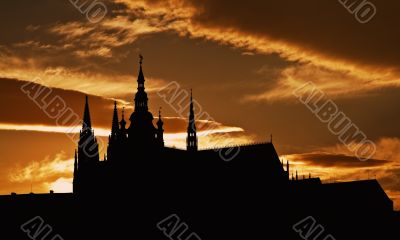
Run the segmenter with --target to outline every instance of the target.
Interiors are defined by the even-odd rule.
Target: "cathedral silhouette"
[[[234,158],[235,162],[247,161],[252,158],[254,166],[261,164],[265,175],[273,181],[280,185],[286,183],[289,179],[289,162],[286,172],[272,143],[253,144],[240,146],[202,150],[198,150],[198,142],[192,92],[191,91],[188,119],[186,150],[166,147],[164,143],[164,126],[160,110],[156,128],[153,124],[154,118],[148,107],[148,96],[145,90],[145,77],[143,71],[143,59],[141,55],[137,84],[137,91],[134,98],[134,110],[129,119],[130,123],[128,128],[123,108],[122,113],[122,118],[120,122],[116,101],[114,105],[111,132],[108,139],[107,154],[101,162],[99,155],[99,148],[92,125],[88,97],[86,99],[83,116],[83,124],[78,145],[78,149],[75,155],[73,189],[74,194],[86,195],[98,192],[111,192],[122,186],[125,182],[118,176],[126,176],[125,170],[142,164],[146,166],[150,162],[157,164],[168,159],[183,165],[187,162],[191,162],[202,168],[210,162],[221,162],[221,157],[219,153],[234,151]]]
[[[291,176],[290,164],[281,162],[272,141],[263,143],[199,150],[198,143],[193,99],[191,95],[188,119],[186,150],[171,148],[164,145],[164,124],[159,110],[156,125],[149,109],[141,57],[137,82],[138,87],[134,100],[134,110],[129,119],[129,126],[125,119],[125,111],[122,110],[120,121],[116,102],[114,107],[106,157],[100,160],[98,143],[92,125],[88,96],[85,102],[82,128],[75,156],[73,179],[73,193],[60,194],[52,192],[48,194],[13,194],[0,197],[0,224],[4,238],[13,239],[57,240],[62,239],[140,239],[163,240],[238,239],[248,240],[261,238],[282,239],[330,240],[335,239],[397,239],[399,235],[400,214],[393,210],[393,203],[376,180],[371,180],[323,184],[319,178]],[[183,221],[178,225],[177,221],[168,223],[164,232],[159,230],[160,222],[170,216],[174,216]],[[46,224],[28,224],[35,216],[43,219]],[[226,162],[220,156],[232,156]]]

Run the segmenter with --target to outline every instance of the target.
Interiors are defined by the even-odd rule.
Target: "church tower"
[[[85,101],[85,106],[84,110],[83,119],[82,129],[80,132],[80,138],[78,144],[78,148],[77,157],[75,153],[74,172],[74,176],[73,185],[74,192],[80,191],[84,185],[88,185],[87,184],[95,171],[98,163],[99,163],[99,150],[97,140],[94,134],[94,130],[92,128],[89,106],[88,96],[86,96]]]
[[[117,107],[117,103],[115,100],[114,104],[114,108],[112,122],[111,134],[109,136],[109,142],[107,150],[107,159],[113,161],[118,158],[119,154],[120,147],[119,146],[121,138],[120,130],[119,125],[118,112]]]
[[[148,98],[147,94],[145,90],[145,79],[142,66],[143,62],[143,58],[140,54],[140,64],[138,77],[137,82],[138,86],[137,88],[137,92],[134,99],[135,104],[135,108],[130,118],[131,123],[128,132],[128,141],[131,149],[143,150],[150,149],[157,145],[157,130],[153,124],[153,116],[148,110]]]
[[[193,98],[192,90],[191,89],[190,107],[189,118],[189,122],[187,130],[187,151],[197,151],[198,149],[198,142],[196,130],[195,119],[194,111]]]
[[[127,133],[125,117],[125,108],[122,109],[122,114],[120,124],[120,130],[121,140],[124,141],[127,139]]]
[[[117,107],[117,103],[118,102],[114,101],[114,109],[113,113],[112,126],[110,138],[114,140],[118,139],[119,134],[120,130],[119,127],[118,112]]]
[[[80,132],[80,138],[78,146],[78,169],[82,168],[83,169],[90,165],[96,164],[99,160],[99,156],[98,145],[97,140],[94,134],[94,130],[92,128],[89,106],[88,96],[86,96],[85,101],[85,107],[83,117],[83,122],[82,129]]]
[[[164,124],[161,117],[161,109],[160,107],[159,113],[159,117],[157,123],[157,138],[158,144],[160,147],[164,147],[164,143],[163,132],[164,134],[163,124]]]
[[[137,83],[138,83],[138,86],[136,95],[134,100],[135,102],[135,111],[141,112],[145,112],[148,111],[148,97],[146,91],[145,93],[145,88],[144,83],[145,85],[145,80],[142,67],[143,61],[143,56],[140,55],[140,60],[139,62],[140,66]]]

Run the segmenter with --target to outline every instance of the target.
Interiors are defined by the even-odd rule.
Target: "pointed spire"
[[[147,112],[148,110],[148,97],[146,92],[145,91],[145,87],[144,82],[145,84],[145,78],[143,72],[142,66],[143,60],[143,56],[141,55],[139,55],[140,60],[139,62],[140,64],[138,77],[137,81],[138,85],[137,90],[134,101],[135,101],[135,112]]]
[[[159,118],[157,122],[157,139],[160,147],[164,147],[164,143],[163,132],[164,134],[163,124],[164,124],[162,120],[161,113],[161,108],[160,106],[159,113]]]
[[[121,129],[124,129],[126,125],[125,116],[125,107],[123,107],[122,111],[121,122],[120,120]]]
[[[161,115],[161,109],[162,109],[160,106],[159,111],[159,117],[157,118],[159,118],[157,122],[157,124],[159,128],[163,126],[163,123]]]
[[[114,105],[114,111],[113,115],[112,124],[111,137],[114,138],[118,135],[119,129],[118,111],[117,108],[117,103],[115,100]]]
[[[189,128],[190,128],[195,131],[196,130],[195,119],[194,110],[193,97],[192,88],[191,90],[190,105],[189,122]]]
[[[144,89],[144,84],[145,80],[142,67],[144,57],[143,59],[143,57],[140,53],[139,56],[139,60],[140,58],[139,62],[140,66],[138,77],[138,80],[137,80],[140,88],[140,84],[143,84],[142,88],[143,87]]]
[[[195,118],[194,110],[193,97],[193,93],[191,88],[190,107],[190,109],[187,133],[187,150],[193,151],[197,151],[198,149],[198,142],[196,129]]]
[[[85,130],[86,129],[90,129],[92,128],[91,121],[89,106],[88,97],[86,94],[85,101],[85,106],[83,120],[83,127],[81,127]]]
[[[122,111],[121,122],[120,120],[121,129],[125,129],[126,124],[125,117],[125,107],[123,107]]]

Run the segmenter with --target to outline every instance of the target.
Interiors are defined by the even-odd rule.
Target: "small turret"
[[[164,143],[163,134],[164,133],[163,124],[164,124],[162,120],[161,113],[161,106],[159,112],[159,117],[157,123],[157,138],[158,142],[161,147],[164,147]]]

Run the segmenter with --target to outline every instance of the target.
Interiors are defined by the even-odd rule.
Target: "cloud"
[[[245,101],[265,101],[272,102],[278,100],[282,100],[295,99],[293,92],[298,88],[308,82],[312,82],[317,87],[331,98],[364,96],[373,89],[375,90],[389,87],[390,86],[398,86],[399,82],[393,81],[394,76],[388,78],[388,80],[383,80],[379,74],[372,74],[368,77],[364,77],[356,72],[342,69],[332,69],[324,66],[320,66],[310,63],[301,63],[283,68],[273,75],[269,72],[263,72],[264,67],[260,69],[259,74],[263,74],[267,77],[272,77],[274,82],[265,87],[266,91],[249,95],[244,98]]]
[[[110,11],[107,17],[98,24],[92,24],[84,18],[80,17],[78,11],[69,3],[63,3],[69,7],[65,17],[58,21],[53,21],[52,17],[39,23],[26,23],[20,32],[20,38],[0,45],[0,55],[5,57],[0,65],[3,70],[0,76],[28,80],[45,72],[57,72],[57,76],[46,77],[44,81],[49,85],[69,89],[85,88],[89,92],[96,95],[106,96],[127,94],[125,90],[131,75],[110,69],[110,63],[119,64],[132,52],[138,52],[129,48],[140,39],[152,34],[174,32],[184,38],[201,39],[224,44],[239,49],[245,54],[277,55],[293,65],[283,69],[278,79],[272,79],[276,84],[266,84],[264,91],[248,95],[245,100],[262,101],[290,98],[290,93],[295,85],[311,79],[327,93],[335,97],[340,96],[357,95],[387,87],[398,87],[400,83],[399,59],[395,50],[400,36],[388,26],[399,17],[392,12],[399,4],[393,0],[377,5],[380,14],[368,24],[359,24],[339,2],[324,2],[316,0],[309,0],[303,3],[292,2],[290,7],[280,2],[253,0],[246,4],[246,11],[240,6],[224,0],[211,1],[173,0],[111,0],[105,2]],[[163,80],[155,78],[153,84]],[[316,10],[325,14],[315,15]]]
[[[46,181],[49,179],[54,178],[54,176],[67,175],[71,174],[73,169],[73,159],[66,159],[65,153],[59,153],[53,158],[47,157],[40,162],[34,162],[28,165],[21,168],[22,169],[17,169],[10,174],[9,178],[11,182],[24,182],[35,181],[39,182]]]
[[[23,131],[40,132],[55,133],[76,134],[81,130],[82,126],[80,125],[75,125],[67,127],[68,126],[53,126],[37,125],[33,125],[11,124],[6,124],[0,123],[0,130],[6,130]],[[102,136],[106,137],[110,134],[110,130],[106,129],[98,128],[94,128],[95,134],[97,136]]]
[[[24,59],[17,57],[7,57],[0,60],[0,78],[18,79],[27,81],[31,81],[48,87],[79,91],[94,95],[105,97],[123,97],[132,93],[134,89],[136,79],[134,75],[130,75],[110,73],[97,73],[92,70],[83,70],[79,67],[71,67],[73,68],[59,66],[57,67],[49,67],[41,66],[41,60],[33,59]],[[165,84],[165,80],[148,77],[147,91],[151,92],[156,90]],[[92,50],[95,52],[81,51],[77,51],[76,54],[85,55],[107,55],[111,52],[105,48]]]
[[[296,162],[301,162],[304,164],[321,167],[347,168],[355,168],[359,169],[364,168],[379,167],[391,163],[390,161],[384,160],[369,159],[368,161],[364,162],[360,161],[356,156],[350,156],[342,154],[335,154],[319,152],[314,152],[316,153],[311,153],[295,155],[291,155],[289,158]]]
[[[217,122],[201,120],[196,121],[198,142],[199,149],[215,148],[235,145],[246,144],[250,143],[255,141],[255,137],[245,132],[243,128],[237,127],[227,126]],[[165,131],[164,138],[166,146],[173,147],[181,149],[186,149],[186,144],[188,122],[187,119],[179,118],[165,118],[164,121]]]
[[[11,183],[23,184],[32,184],[32,186],[35,186],[35,192],[49,192],[49,185],[55,192],[68,192],[68,190],[65,179],[71,179],[73,172],[73,168],[74,160],[68,158],[63,151],[52,158],[48,157],[39,162],[33,162],[27,165],[23,166],[18,166],[14,168],[11,172],[8,177]]]
[[[61,89],[59,88],[48,88],[42,85],[31,82],[21,81],[13,79],[0,79],[0,106],[3,110],[3,114],[0,117],[0,122],[2,125],[3,129],[12,129],[14,128],[22,130],[21,126],[32,126],[31,130],[41,126],[54,126],[68,127],[72,123],[68,121],[61,121],[69,119],[62,114],[57,114],[55,119],[49,114],[49,110],[46,106],[56,100],[64,103],[66,108],[72,109],[71,116],[73,113],[76,119],[81,120],[84,106],[85,94],[81,92]],[[95,124],[101,128],[105,128],[111,125],[111,120],[113,104],[115,100],[96,96],[89,96],[89,100],[91,109],[91,113],[96,122]],[[35,98],[32,98],[36,93],[42,91],[43,94]],[[130,104],[123,101],[118,101],[123,104]],[[12,125],[21,125],[19,127]]]
[[[220,147],[241,144],[246,144],[254,141],[254,137],[247,135],[242,128],[225,126],[220,123],[212,122],[208,122],[206,126],[203,122],[203,127],[198,130],[199,145],[201,148]],[[77,142],[78,140],[78,134],[82,126],[76,125],[67,127],[63,126],[28,125],[18,124],[4,124],[0,123],[0,130],[6,130],[32,132],[55,133],[63,133],[69,136],[72,141]],[[164,119],[164,121],[166,128],[164,135],[165,145],[182,149],[186,149],[186,144],[187,132],[186,134],[187,123],[187,119],[179,119],[177,125],[177,119],[173,118],[171,122],[169,118]],[[102,128],[96,128],[95,126],[94,130],[96,137],[108,137],[110,133],[110,129]],[[99,144],[103,145],[105,143],[101,140]]]
[[[183,38],[202,39],[227,45],[241,50],[243,54],[260,55],[276,55],[290,63],[289,67],[282,69],[278,78],[267,75],[274,84],[266,83],[263,90],[247,96],[244,100],[259,101],[271,101],[291,98],[290,93],[296,85],[312,80],[322,89],[333,97],[358,95],[388,87],[398,87],[400,83],[399,59],[395,51],[399,35],[385,27],[396,17],[390,10],[398,4],[393,0],[379,6],[380,15],[366,25],[359,24],[339,2],[329,3],[313,0],[302,3],[292,2],[290,8],[279,2],[252,0],[245,5],[248,10],[243,11],[242,7],[225,0],[210,1],[174,0],[161,1],[157,0],[111,0],[105,1],[110,11],[106,18],[98,24],[92,24],[84,19],[75,17],[74,6],[69,6],[68,12],[71,16],[60,21],[49,20],[44,23],[27,23],[21,35],[24,39],[15,39],[12,43],[0,44],[0,55],[4,56],[4,60],[0,65],[3,70],[0,76],[28,80],[49,72],[58,74],[44,77],[43,81],[50,86],[76,90],[83,88],[92,94],[110,97],[123,96],[129,83],[130,75],[117,66],[133,52],[140,52],[131,46],[140,39],[152,34],[175,32]],[[153,77],[150,84],[159,85],[162,79]],[[316,16],[315,9],[326,14]]]
[[[46,185],[48,185],[48,189],[52,190],[56,193],[69,193],[73,192],[73,178],[68,178],[60,177],[62,178],[59,178],[55,181]]]
[[[260,1],[256,0],[246,3],[246,11],[240,6],[224,0],[212,1],[173,0],[165,1],[140,1],[118,0],[119,3],[125,3],[134,14],[140,10],[141,15],[135,15],[141,18],[151,18],[161,30],[177,31],[181,36],[188,36],[192,38],[200,38],[221,43],[242,49],[244,53],[277,54],[282,58],[293,63],[297,66],[284,69],[278,83],[264,93],[248,98],[260,101],[290,97],[287,93],[293,91],[293,82],[299,82],[310,81],[310,76],[323,86],[324,90],[335,97],[352,93],[358,94],[386,87],[398,87],[400,83],[399,59],[394,50],[397,46],[397,40],[400,36],[387,28],[392,19],[391,7],[395,7],[399,3],[391,1],[381,7],[380,11],[385,10],[380,18],[367,25],[359,24],[339,3],[325,2],[311,0],[304,3],[293,2],[291,7],[279,2]],[[383,32],[391,37],[389,43],[379,34]],[[322,15],[315,15],[316,11],[327,13]],[[156,15],[161,20],[170,19],[170,21],[157,20]],[[333,83],[337,83],[336,87],[332,88]],[[381,61],[383,57],[387,61]]]
[[[112,98],[124,99],[126,104],[131,101],[135,86],[132,63],[145,44],[152,45],[155,56],[159,56],[157,64],[168,62],[168,67],[158,66],[152,69],[147,86],[150,93],[155,91],[166,80],[162,77],[173,71],[188,72],[182,79],[189,79],[191,86],[196,79],[199,87],[208,88],[204,83],[212,83],[213,89],[236,85],[239,90],[226,99],[238,100],[247,87],[252,90],[243,99],[255,102],[270,102],[290,99],[292,90],[304,82],[313,81],[319,88],[332,97],[356,97],[386,88],[397,88],[399,84],[399,57],[396,50],[399,36],[393,25],[399,18],[397,11],[399,3],[393,0],[377,3],[378,15],[367,25],[359,24],[339,2],[314,0],[285,2],[252,0],[246,3],[218,0],[193,1],[189,0],[105,0],[110,11],[107,17],[98,24],[91,24],[67,1],[53,1],[45,5],[23,0],[25,8],[18,8],[22,4],[16,1],[2,2],[0,29],[7,32],[0,41],[0,77],[35,81],[54,88],[81,114],[83,105],[83,93],[90,94],[92,113],[100,135],[106,135],[110,125],[112,109]],[[382,138],[378,142],[378,153],[368,167],[355,167],[359,164],[341,145],[301,153],[294,165],[304,174],[310,172],[327,180],[335,173],[337,179],[348,180],[367,177],[376,173],[386,190],[398,197],[398,139]],[[244,64],[233,61],[226,64],[225,69],[220,66],[201,72],[178,62],[176,55],[171,63],[166,60],[173,51],[163,52],[165,36],[171,33],[195,44],[205,41],[224,45],[223,49],[239,50],[250,63],[262,56],[273,56],[286,64],[260,66],[256,60],[257,81],[253,81],[252,74],[225,70],[229,68],[242,68]],[[33,135],[44,132],[62,132],[66,130],[56,126],[24,96],[14,95],[20,90],[8,80],[0,79],[0,105],[3,111],[1,121],[3,129],[17,129],[29,131]],[[241,112],[242,116],[227,114],[234,127],[214,122],[208,124],[215,127],[215,131],[200,137],[200,146],[227,145],[231,141],[239,143],[251,141],[256,137],[246,135],[241,127],[247,119],[239,119],[257,104],[252,103]],[[263,122],[254,127],[255,131],[292,122],[293,111],[282,112],[282,104],[268,109],[270,116],[258,115]],[[184,119],[165,118],[167,144],[185,147],[185,130],[187,123]],[[200,66],[219,63],[232,57],[218,53],[220,57],[210,61],[202,46],[197,47],[202,54],[194,54],[179,41],[179,48],[198,59],[185,62],[196,63]],[[281,132],[303,144],[310,138],[319,143],[324,141],[316,129],[307,136],[294,136],[295,127],[291,126]],[[367,114],[355,114],[373,126],[380,124],[385,120],[374,117],[367,110]],[[299,126],[306,126],[308,118],[298,115]],[[68,177],[63,176],[53,180],[62,185],[68,181]],[[208,95],[209,106],[215,106],[216,97]],[[153,109],[158,108],[160,104],[152,99]],[[389,127],[381,125],[379,136]],[[144,41],[157,34],[157,41]],[[234,74],[241,80],[231,84]],[[229,96],[224,89],[217,94]],[[12,28],[8,19],[14,19]],[[220,143],[221,136],[228,141]],[[174,112],[165,115],[174,117]],[[226,81],[215,84],[216,80]],[[225,104],[226,109],[233,106]],[[261,77],[265,82],[258,82]]]
[[[0,108],[4,109],[4,114],[0,118],[0,130],[7,130],[31,132],[56,133],[64,133],[76,143],[81,126],[81,122],[84,104],[85,93],[57,88],[48,89],[50,93],[46,98],[38,97],[35,102],[41,102],[44,98],[48,104],[57,97],[64,101],[66,108],[72,109],[71,114],[60,114],[55,119],[48,115],[46,108],[42,108],[29,98],[37,91],[44,88],[43,86],[35,83],[8,79],[0,79]],[[199,145],[204,148],[212,146],[223,146],[242,143],[247,143],[253,140],[254,136],[246,136],[244,129],[236,126],[228,126],[215,121],[203,120],[196,120],[199,139]],[[90,95],[89,100],[91,115],[96,136],[103,137],[108,137],[110,133],[113,107],[113,99],[109,99]],[[188,122],[187,118],[163,116],[166,145],[181,148],[186,148],[186,141]],[[128,122],[129,115],[132,110],[131,103],[119,100],[119,113],[120,117],[122,105],[126,107],[125,118]],[[20,89],[33,90],[28,94]],[[73,116],[72,120],[68,122],[69,116]],[[155,125],[159,118],[154,118]],[[19,92],[18,97],[14,96]]]

